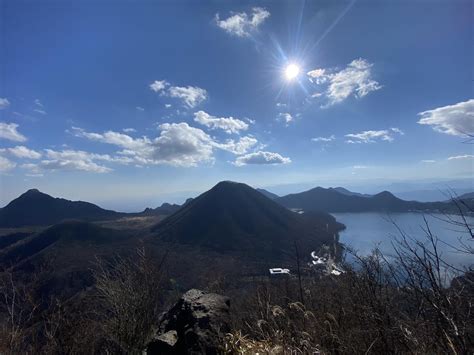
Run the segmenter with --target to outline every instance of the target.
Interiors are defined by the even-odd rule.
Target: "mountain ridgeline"
[[[90,221],[120,218],[123,214],[110,210],[103,209],[98,206],[91,203],[80,201],[72,201],[60,198],[55,198],[32,188],[11,202],[0,210],[0,227],[6,227],[8,228],[26,226],[38,226],[55,224],[67,219],[77,219]]]
[[[258,189],[252,190],[289,209],[299,209],[307,213],[311,211],[316,212],[336,213],[341,212],[396,212],[427,211],[458,212],[459,205],[468,205],[474,208],[474,199],[471,194],[461,195],[457,199],[463,202],[457,206],[452,201],[434,202],[420,202],[403,200],[386,191],[373,195],[362,194],[350,191],[342,187],[328,188],[317,187],[307,191],[286,195],[281,197],[264,189]],[[72,201],[60,198],[55,198],[35,189],[30,189],[0,210],[0,228],[11,228],[27,226],[47,226],[71,219],[86,221],[95,221],[114,220],[125,217],[169,216],[192,203],[194,199],[189,199],[182,205],[165,203],[154,209],[148,208],[138,213],[123,213],[104,209],[91,203],[80,201]]]
[[[274,200],[287,208],[297,209],[301,209],[306,212],[311,211],[319,211],[332,213],[345,212],[398,212],[421,211],[452,211],[454,206],[451,202],[428,202],[406,201],[398,198],[389,192],[385,191],[371,196],[348,192],[348,190],[342,191],[338,189],[317,187],[300,193],[290,194]]]

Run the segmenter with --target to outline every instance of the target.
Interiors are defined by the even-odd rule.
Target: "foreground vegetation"
[[[433,354],[470,354],[474,348],[474,318],[472,310],[474,297],[474,270],[460,270],[444,261],[437,247],[441,242],[430,230],[426,223],[426,240],[413,240],[401,230],[399,238],[394,241],[394,255],[385,255],[377,248],[369,256],[359,256],[349,250],[345,251],[356,261],[342,265],[346,272],[339,276],[326,275],[302,264],[297,275],[275,278],[263,277],[238,277],[229,274],[223,266],[218,277],[209,267],[190,270],[204,290],[224,294],[231,298],[231,317],[232,331],[226,335],[222,347],[222,353],[243,354],[265,353],[272,354],[300,353],[341,354],[378,354],[382,353]],[[2,321],[0,331],[0,353],[46,353],[55,354],[114,353],[140,354],[153,334],[159,314],[178,298],[182,291],[174,278],[176,269],[167,254],[151,255],[143,247],[128,256],[100,259],[91,267],[92,286],[80,293],[69,297],[39,298],[38,293],[44,285],[41,281],[41,273],[31,276],[30,280],[17,280],[11,272],[4,271],[1,276],[0,292]],[[472,255],[473,229],[464,219],[452,226],[463,228],[467,238],[458,243],[457,252]]]

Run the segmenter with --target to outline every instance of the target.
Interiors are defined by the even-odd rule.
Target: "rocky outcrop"
[[[217,294],[207,293],[199,290],[193,289],[185,293],[177,303],[167,312],[162,315],[159,321],[158,330],[154,338],[147,347],[147,354],[217,354],[223,342],[222,340],[225,334],[230,331],[229,316],[230,302],[228,298]]]

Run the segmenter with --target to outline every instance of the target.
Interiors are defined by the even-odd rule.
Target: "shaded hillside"
[[[98,251],[97,247],[101,245],[106,246],[109,250],[114,250],[114,244],[126,240],[129,234],[120,231],[103,228],[91,223],[75,221],[70,221],[55,225],[43,231],[21,239],[16,243],[11,243],[11,246],[3,249],[0,255],[0,265],[7,267],[10,265],[16,265],[28,259],[39,256],[40,254],[51,253],[53,248],[56,250],[54,254],[72,264],[78,260],[78,248],[84,247],[90,249],[90,254],[82,259],[92,260]]]
[[[279,197],[278,195],[271,192],[267,190],[259,188],[258,188],[255,190],[261,193],[267,197],[273,200]]]
[[[341,193],[335,189],[328,189],[318,187],[304,192],[294,194],[290,194],[276,199],[277,202],[288,208],[298,208],[307,211],[342,212],[366,212],[370,211],[383,212],[397,212],[416,211],[431,210],[429,211],[450,209],[452,206],[446,203],[441,202],[425,203],[413,201],[407,201],[399,199],[389,192],[385,191],[369,197],[354,195],[349,195],[345,193]]]
[[[325,242],[332,243],[334,233],[342,227],[332,217],[326,214],[322,214],[309,218],[293,212],[281,206],[246,184],[225,181],[221,182],[186,205],[177,212],[155,226],[152,230],[163,240],[208,248],[219,252],[244,254],[249,257],[257,257],[265,259],[270,259],[294,253],[294,241],[297,240],[301,247],[306,249],[315,248]]]
[[[91,203],[80,201],[72,201],[60,198],[56,198],[41,192],[36,189],[31,189],[26,192],[0,210],[0,227],[16,227],[32,225],[50,225],[61,222],[66,219],[78,219],[90,221],[105,219],[117,218],[123,215],[117,212],[103,209]]]
[[[50,299],[51,297],[67,299],[85,290],[93,284],[91,270],[94,266],[98,257],[112,257],[118,254],[122,255],[133,251],[138,246],[137,241],[133,234],[122,231],[108,229],[86,222],[71,221],[58,224],[24,239],[0,251],[0,269],[10,269],[14,274],[17,282],[22,282],[33,287],[38,298],[44,300]]]

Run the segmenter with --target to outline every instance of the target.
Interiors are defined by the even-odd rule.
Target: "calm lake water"
[[[418,239],[423,238],[426,234],[423,230],[425,226],[422,213],[394,213],[390,214],[374,213],[333,213],[332,215],[340,222],[346,225],[346,230],[340,232],[340,242],[352,247],[362,255],[368,254],[378,243],[381,250],[386,254],[390,254],[394,251],[390,242],[401,235],[393,223],[394,222],[408,235]],[[447,216],[434,214],[432,215],[425,215],[432,233],[441,240],[447,243],[458,246],[459,245],[458,238],[461,237],[472,247],[474,247],[474,241],[470,240],[465,230],[458,226],[454,226],[444,221]],[[453,249],[440,241],[439,248],[443,253],[444,259],[458,267],[474,265],[474,256],[454,251]],[[474,217],[467,217],[468,222],[472,227],[474,224]],[[460,221],[460,216],[449,216],[459,221]]]

